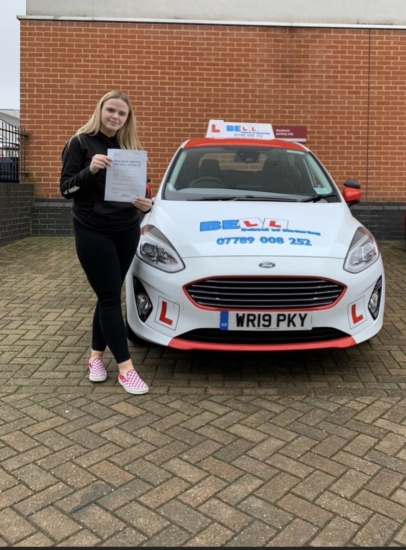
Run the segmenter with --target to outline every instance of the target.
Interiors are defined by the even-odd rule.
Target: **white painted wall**
[[[295,25],[300,24],[321,26],[325,25],[342,26],[395,26],[406,27],[406,0],[235,0],[55,0],[26,0],[26,16],[54,18],[88,18],[96,20],[116,19],[123,20],[163,20],[226,22],[231,23],[282,24]]]

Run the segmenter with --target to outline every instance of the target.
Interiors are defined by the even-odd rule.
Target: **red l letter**
[[[357,315],[356,310],[356,304],[353,304],[351,307],[351,316],[354,324],[356,324],[364,319],[364,318],[363,314]]]
[[[169,325],[172,325],[174,321],[166,317],[167,309],[167,302],[163,301],[162,302],[162,307],[161,312],[159,318],[160,321]]]

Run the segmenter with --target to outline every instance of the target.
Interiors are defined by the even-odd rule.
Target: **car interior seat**
[[[199,168],[198,177],[195,181],[190,184],[190,187],[227,187],[223,181],[221,169],[219,163],[217,159],[203,159]]]
[[[293,194],[297,191],[294,184],[291,180],[293,168],[290,166],[286,151],[282,149],[272,149],[269,156],[265,161],[262,169],[261,186],[262,190],[272,192]]]

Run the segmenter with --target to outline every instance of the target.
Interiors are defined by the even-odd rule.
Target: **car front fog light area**
[[[378,317],[381,302],[382,292],[382,277],[380,277],[375,285],[375,286],[368,303],[368,309],[374,320]]]
[[[144,322],[146,321],[153,309],[152,304],[146,291],[144,287],[140,281],[135,277],[133,277],[133,286],[134,290],[135,302],[139,318]]]

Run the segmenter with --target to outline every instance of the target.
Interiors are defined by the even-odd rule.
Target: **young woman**
[[[135,370],[130,356],[121,305],[121,293],[126,274],[134,257],[140,234],[140,212],[148,212],[153,204],[150,198],[139,197],[128,203],[104,200],[106,177],[106,168],[112,164],[112,159],[107,156],[107,149],[143,149],[137,137],[135,117],[128,97],[122,91],[111,91],[101,98],[88,122],[78,130],[65,146],[62,153],[62,166],[60,182],[60,189],[63,197],[73,200],[73,226],[77,255],[86,276],[97,297],[93,320],[91,350],[89,362],[89,381],[100,382],[106,380],[108,374],[102,357],[107,346],[113,355],[118,366],[118,381],[126,391],[132,394],[144,394],[150,389]]]

